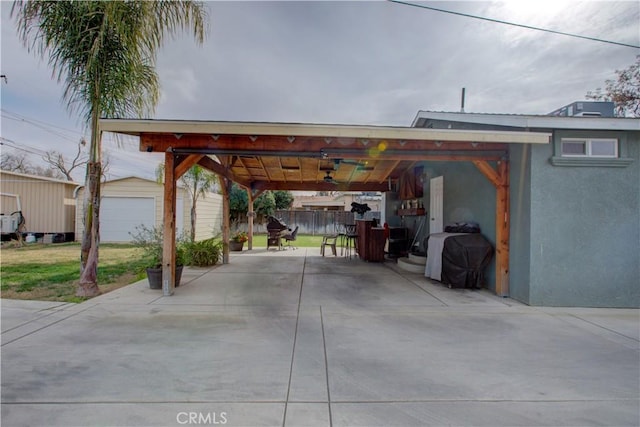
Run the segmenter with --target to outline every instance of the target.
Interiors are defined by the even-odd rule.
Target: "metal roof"
[[[443,112],[425,111],[419,111],[411,125],[415,127],[420,119],[427,119],[488,125],[505,126],[527,129],[574,129],[597,130],[640,131],[640,119],[634,118],[620,118],[590,117],[535,115],[501,114],[481,113]]]

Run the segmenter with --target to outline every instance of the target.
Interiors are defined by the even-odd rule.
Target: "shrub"
[[[246,242],[248,239],[248,235],[246,232],[242,231],[237,231],[231,238],[231,240],[235,242],[242,243]]]
[[[135,232],[129,234],[132,236],[133,244],[141,248],[143,253],[143,257],[147,268],[156,268],[162,266],[163,250],[163,232],[161,228],[155,227],[148,227],[142,224],[135,227]],[[184,265],[186,261],[185,256],[185,249],[186,243],[184,237],[180,236],[176,239],[176,265]]]
[[[222,241],[221,241],[218,236],[205,240],[192,242],[188,242],[184,245],[185,253],[185,261],[186,265],[201,267],[215,265],[219,261],[222,250]]]

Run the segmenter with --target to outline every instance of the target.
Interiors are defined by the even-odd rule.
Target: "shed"
[[[100,238],[102,242],[128,242],[132,241],[130,233],[134,232],[136,227],[142,224],[148,227],[162,227],[163,209],[163,185],[151,180],[135,177],[127,177],[104,182],[101,189],[100,226]],[[222,217],[222,202],[220,194],[208,193],[205,197],[201,197],[197,200],[196,209],[196,240],[207,239],[220,232]],[[176,207],[176,231],[187,234],[190,230],[190,219],[191,199],[187,191],[183,188],[178,188]],[[78,206],[76,224],[76,236],[79,241],[83,232],[83,214],[84,186],[78,190],[77,199]]]
[[[74,191],[79,185],[78,183],[57,179],[1,170],[0,175],[0,192],[2,196],[0,202],[1,209],[3,214],[10,214],[18,209],[16,196],[18,196],[25,221],[25,231],[40,238],[46,235],[64,235],[64,241],[74,241],[76,209]]]

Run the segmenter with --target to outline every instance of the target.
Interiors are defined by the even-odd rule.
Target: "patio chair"
[[[320,252],[323,257],[325,256],[325,247],[328,246],[330,247],[334,256],[337,256],[336,243],[338,239],[339,235],[337,234],[333,234],[335,235],[329,235],[323,236],[323,240],[321,244]]]
[[[351,258],[352,254],[351,251],[352,247],[354,254],[357,254],[357,240],[358,236],[356,228],[356,224],[345,224],[345,240],[346,238],[345,256]]]
[[[298,249],[296,247],[291,245],[291,242],[296,240],[297,233],[300,226],[296,226],[293,231],[289,234],[285,234],[281,236],[288,244],[288,248]]]

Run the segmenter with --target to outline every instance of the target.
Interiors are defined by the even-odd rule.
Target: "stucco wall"
[[[529,303],[533,305],[601,307],[638,307],[640,303],[640,178],[639,132],[627,136],[627,156],[634,161],[625,167],[577,166],[554,166],[548,161],[553,154],[553,145],[532,147],[531,158],[530,294]],[[593,137],[611,137],[611,132],[592,132]],[[571,136],[573,132],[554,133],[554,138]]]
[[[531,151],[531,146],[514,144],[510,148],[510,208],[511,212],[510,223],[510,251],[509,274],[509,296],[514,299],[529,304],[531,228],[531,193],[530,189],[531,175],[530,163]]]

